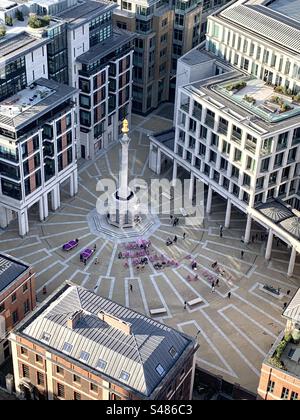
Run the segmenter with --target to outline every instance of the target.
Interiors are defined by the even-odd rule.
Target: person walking
[[[133,288],[132,284],[129,285],[130,289],[130,292],[133,292]]]
[[[175,234],[173,242],[176,243],[177,243],[177,239],[178,239],[176,235]]]
[[[241,259],[243,259],[244,255],[244,251],[242,249],[241,254]]]
[[[283,305],[283,310],[285,310],[287,306],[287,303],[285,301]]]
[[[215,286],[213,284],[211,292],[214,293],[215,291]]]
[[[170,215],[170,222],[172,225],[173,219],[173,215]]]
[[[187,306],[187,302],[185,301],[184,301],[184,308],[185,310]]]
[[[185,240],[186,234],[184,231],[183,236],[183,240]]]
[[[229,300],[231,297],[231,292],[228,292],[227,296]]]
[[[289,295],[290,294],[290,290],[287,290],[287,293],[285,294]]]
[[[219,278],[217,278],[216,281],[216,286],[219,287]]]
[[[98,263],[98,257],[96,257],[95,260],[95,265],[99,264]]]

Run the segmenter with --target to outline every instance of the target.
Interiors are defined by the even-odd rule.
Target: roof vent
[[[67,327],[71,329],[73,329],[77,326],[76,325],[80,319],[83,313],[83,311],[81,310],[79,310],[75,312],[68,318],[67,323]]]
[[[132,324],[126,322],[111,314],[107,313],[104,311],[100,311],[98,315],[98,317],[112,327],[117,329],[129,335],[132,333],[131,326],[132,328]]]

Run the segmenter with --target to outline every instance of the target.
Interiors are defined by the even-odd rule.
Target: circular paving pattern
[[[173,226],[168,215],[151,215],[143,223],[145,231],[138,235],[150,240],[152,245],[147,249],[147,264],[141,264],[137,261],[145,256],[137,256],[141,249],[129,249],[126,243],[135,241],[137,237],[128,235],[125,242],[118,231],[104,223],[101,217],[95,219],[97,197],[96,184],[102,178],[115,178],[118,171],[118,144],[102,155],[94,162],[89,162],[79,168],[79,191],[77,197],[69,198],[67,186],[61,190],[61,208],[42,223],[38,221],[38,216],[32,208],[29,213],[30,233],[25,239],[19,239],[17,223],[13,223],[0,236],[0,249],[33,265],[36,272],[36,284],[38,300],[42,300],[66,280],[70,280],[95,292],[148,315],[152,309],[164,309],[157,319],[194,337],[200,329],[197,363],[203,368],[254,391],[257,386],[262,360],[284,325],[284,321],[281,317],[282,305],[286,298],[280,301],[267,295],[260,289],[260,285],[267,283],[284,291],[289,289],[293,292],[298,287],[299,262],[296,266],[295,278],[287,280],[286,275],[290,252],[280,246],[273,249],[271,262],[266,262],[264,258],[265,244],[258,240],[247,246],[240,241],[246,225],[246,217],[233,208],[230,229],[223,229],[223,238],[219,237],[219,226],[224,223],[226,203],[217,197],[213,197],[212,214],[205,217],[203,224],[187,226],[184,218],[180,217],[179,226]],[[162,131],[170,127],[171,122],[155,114],[146,118],[134,117],[135,126],[131,133],[129,158],[130,178],[137,177],[149,180],[156,177],[148,168],[148,158],[149,144],[147,136],[151,130]],[[80,260],[80,254],[83,249],[95,247],[95,251],[85,266]],[[64,252],[61,245],[75,238],[79,238],[79,246],[70,252]],[[223,277],[211,267],[216,260],[224,272]],[[211,282],[219,275],[219,287],[212,293]],[[171,166],[165,168],[164,177],[172,178],[172,170]],[[166,242],[168,238],[174,239],[175,234],[178,241],[167,247]],[[197,262],[197,272],[192,269],[192,261]],[[195,305],[187,305],[186,310],[184,302],[196,301]],[[259,228],[254,226],[251,234],[259,233]],[[48,293],[43,295],[42,290],[45,285]],[[240,258],[242,248],[245,253],[242,261]],[[230,301],[227,297],[229,289],[232,293]]]

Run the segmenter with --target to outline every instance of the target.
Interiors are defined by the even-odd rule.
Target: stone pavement
[[[185,226],[183,217],[177,227],[170,226],[169,215],[160,215],[160,226],[150,237],[152,254],[162,254],[179,262],[179,266],[156,270],[151,262],[143,271],[138,271],[129,258],[127,267],[124,260],[118,258],[118,253],[124,250],[124,245],[115,243],[110,238],[104,239],[91,233],[86,216],[95,208],[99,193],[96,189],[97,180],[107,177],[116,177],[118,169],[119,145],[100,155],[96,161],[83,164],[79,171],[79,194],[71,199],[66,189],[62,193],[60,210],[51,214],[45,222],[39,222],[37,209],[32,208],[29,213],[30,223],[30,234],[23,239],[19,238],[17,224],[13,223],[0,236],[0,249],[33,265],[37,274],[37,293],[39,302],[43,299],[42,288],[46,286],[48,295],[66,280],[70,280],[100,294],[148,315],[151,309],[164,307],[167,311],[157,319],[195,337],[200,329],[198,337],[200,346],[197,356],[197,363],[205,369],[222,376],[228,381],[239,383],[244,387],[255,392],[257,388],[261,363],[285,323],[281,317],[283,301],[289,301],[285,295],[281,301],[261,291],[259,287],[265,283],[281,288],[284,294],[290,288],[292,297],[299,285],[300,261],[296,262],[294,277],[288,279],[286,275],[290,253],[282,246],[274,247],[271,260],[267,262],[264,258],[265,242],[260,241],[260,228],[254,225],[252,233],[259,238],[249,245],[241,243],[240,238],[244,233],[246,222],[245,216],[234,209],[230,229],[224,229],[222,239],[219,235],[219,226],[224,223],[226,203],[217,197],[213,197],[212,215],[206,215],[202,226]],[[148,169],[148,155],[149,147],[147,135],[154,131],[166,130],[172,123],[157,112],[147,117],[134,116],[130,134],[132,139],[129,156],[130,178],[135,176],[150,180],[157,176]],[[215,260],[230,274],[231,279],[220,276],[220,286],[212,293],[211,280],[217,278],[211,266]],[[95,257],[100,261],[96,266],[92,258],[85,267],[79,260],[80,250],[96,245]],[[69,253],[60,250],[63,243],[76,237],[80,240],[79,247]],[[203,303],[184,309],[184,301],[200,298]],[[167,247],[165,243],[167,237],[177,234],[178,244]],[[191,262],[186,256],[191,256],[198,264],[197,272],[192,271]],[[172,177],[172,167],[168,166],[162,176]],[[194,274],[198,273],[198,280],[188,281]],[[230,301],[226,295],[230,289],[232,294]],[[246,252],[241,260],[241,250]],[[186,231],[186,239],[181,238]]]

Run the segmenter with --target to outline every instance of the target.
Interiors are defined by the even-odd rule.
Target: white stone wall
[[[47,53],[47,49],[46,45],[34,50],[32,53],[26,54],[25,59],[26,65],[27,85],[29,85],[34,81],[40,78],[48,78],[48,74]]]
[[[78,88],[78,72],[75,63],[76,58],[89,50],[89,23],[81,26],[75,29],[68,30],[67,38],[68,46],[68,53],[69,75],[69,84],[74,87]]]

